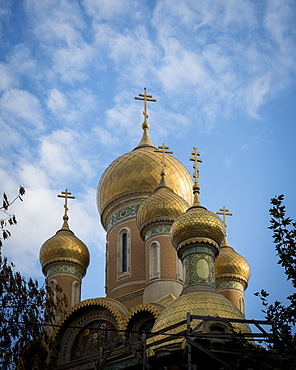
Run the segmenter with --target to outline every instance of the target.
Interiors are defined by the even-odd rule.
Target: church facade
[[[201,160],[195,147],[192,152],[192,157],[194,172],[193,179],[183,164],[176,159],[164,144],[157,149],[150,140],[146,104],[150,101],[156,101],[145,91],[136,98],[144,102],[143,135],[137,147],[116,159],[104,172],[99,183],[97,193],[97,204],[103,226],[106,231],[106,296],[98,298],[81,301],[82,278],[86,274],[90,259],[88,248],[69,228],[67,200],[72,196],[67,190],[60,195],[65,199],[65,211],[62,228],[42,245],[40,252],[40,261],[49,286],[54,288],[57,283],[66,295],[69,306],[67,314],[56,313],[57,328],[52,333],[54,341],[49,369],[182,369],[185,362],[193,369],[205,362],[208,368],[217,368],[227,361],[227,340],[234,332],[251,333],[245,319],[244,291],[247,287],[250,271],[247,261],[227,243],[225,217],[230,213],[225,207],[219,211],[223,218],[205,208],[199,201],[198,164]],[[222,357],[216,356],[217,350]]]

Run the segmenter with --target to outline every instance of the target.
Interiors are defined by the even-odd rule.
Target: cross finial
[[[163,155],[168,154],[173,154],[173,151],[166,150],[170,148],[167,145],[166,147],[164,143],[162,143],[162,145],[157,147],[159,148],[154,151],[157,152],[161,152],[162,154],[162,171],[164,171],[164,168],[166,167],[165,160],[165,156]]]
[[[231,214],[228,209],[227,210],[225,206],[222,206],[224,207],[219,210],[221,212],[216,212],[216,214],[220,214],[223,215],[223,222],[225,226],[226,227],[227,227],[226,220],[226,216],[232,216],[232,212]]]
[[[196,147],[193,147],[193,149],[192,153],[193,157],[190,157],[190,160],[194,162],[193,166],[194,170],[194,174],[193,175],[194,179],[194,183],[199,189],[198,182],[199,175],[198,162],[202,163],[202,159],[198,158],[200,155],[199,151],[198,153]]]
[[[148,95],[146,92],[146,88],[144,88],[144,94],[139,94],[139,97],[135,97],[134,99],[139,100],[143,100],[144,102],[144,108],[143,112],[144,118],[143,127],[144,129],[144,126],[148,128],[149,128],[149,126],[147,127],[148,123],[147,120],[148,116],[147,111],[147,101],[156,102],[156,99],[152,99],[152,95]]]
[[[75,197],[70,195],[73,194],[67,191],[69,190],[65,189],[64,193],[62,190],[61,195],[57,195],[57,197],[64,198],[65,200],[64,207],[65,209],[64,220],[67,219],[68,219],[67,210],[68,212],[68,199],[75,199]]]

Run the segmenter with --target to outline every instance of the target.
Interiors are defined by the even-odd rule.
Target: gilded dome
[[[215,262],[215,271],[216,279],[226,277],[237,277],[243,279],[247,283],[250,277],[250,267],[246,259],[236,252],[233,248],[228,245],[221,246],[220,252]]]
[[[67,223],[65,220],[63,227],[52,237],[46,241],[45,241],[40,250],[39,258],[44,272],[46,268],[50,263],[63,261],[64,262],[72,262],[79,265],[82,269],[82,275],[84,275],[88,266],[90,261],[90,257],[88,249],[86,245],[78,238],[75,235],[68,227]]]
[[[201,239],[211,241],[220,246],[224,239],[225,235],[225,228],[223,223],[219,217],[214,213],[209,211],[205,208],[201,206],[193,206],[184,213],[177,218],[173,224],[171,230],[171,236],[173,245],[177,249],[180,244],[186,242],[186,240],[195,239]]]
[[[140,229],[146,222],[154,219],[161,220],[172,220],[172,221],[187,210],[189,206],[187,202],[180,196],[174,193],[172,189],[167,186],[166,180],[163,173],[161,181],[158,187],[154,191],[152,195],[143,202],[139,208],[137,215],[137,223]]]
[[[174,302],[164,309],[156,321],[153,327],[152,332],[163,330],[167,327],[178,323],[186,319],[188,312],[193,315],[207,316],[216,317],[236,319],[244,319],[243,315],[235,305],[233,304],[220,293],[212,291],[200,291],[202,290],[188,293],[180,296]],[[243,332],[250,332],[250,328],[247,324],[237,323],[232,323],[235,330]],[[170,335],[187,329],[185,324],[170,331]],[[198,324],[199,320],[193,320],[193,326]]]
[[[156,148],[153,146],[138,147],[136,149],[119,157],[106,169],[101,178],[98,188],[97,194],[98,208],[101,216],[107,204],[115,197],[128,194],[146,193],[145,192],[151,193],[158,185],[159,177],[162,167],[162,153],[156,152]],[[168,186],[177,194],[183,198],[191,205],[193,200],[192,189],[192,181],[189,173],[185,167],[175,158],[165,153],[166,170]]]

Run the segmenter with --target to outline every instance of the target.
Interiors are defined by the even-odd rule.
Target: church
[[[82,278],[86,275],[90,259],[88,248],[69,227],[68,199],[73,198],[67,189],[60,195],[65,201],[62,227],[41,246],[40,253],[40,263],[48,284],[53,289],[58,283],[68,300],[67,313],[56,312],[56,326],[52,333],[54,344],[51,352],[50,369],[164,369],[170,370],[206,368],[218,369],[227,364],[230,351],[227,344],[235,333],[240,333],[250,339],[252,334],[245,316],[244,292],[248,284],[250,269],[248,262],[227,243],[226,216],[231,214],[224,206],[217,214],[208,210],[200,203],[199,168],[200,158],[196,147],[192,149],[190,159],[193,163],[193,178],[183,164],[176,159],[164,144],[158,147],[154,146],[149,136],[147,102],[157,101],[145,92],[134,99],[144,101],[144,111],[143,133],[138,145],[112,162],[104,172],[99,182],[97,192],[97,205],[102,224],[106,232],[106,296],[81,301]]]

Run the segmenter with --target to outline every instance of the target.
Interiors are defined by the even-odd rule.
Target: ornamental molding
[[[136,205],[131,205],[123,208],[118,211],[111,216],[108,221],[107,228],[108,231],[112,226],[125,219],[129,217],[135,217],[137,214],[138,209],[140,205],[138,204],[134,204]]]
[[[180,243],[179,244],[176,249],[178,253],[178,254],[182,254],[182,249],[187,248],[185,247],[191,244],[207,244],[215,248],[215,256],[217,255],[220,247],[215,241],[209,238],[203,237],[196,237],[194,238],[186,239],[186,240]]]
[[[54,274],[61,274],[66,273],[71,274],[79,278],[80,279],[82,278],[81,271],[76,268],[76,267],[69,265],[55,265],[47,270],[47,277],[48,277]]]
[[[147,231],[145,234],[145,241],[146,241],[153,236],[161,234],[165,234],[170,235],[170,233],[171,225],[161,225],[159,226],[153,227],[147,230]]]

